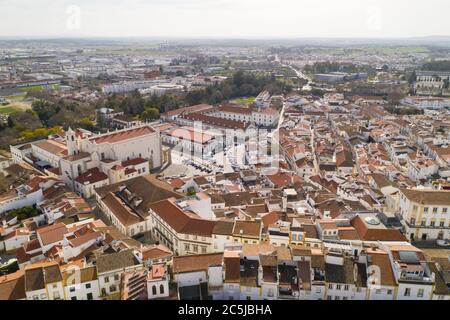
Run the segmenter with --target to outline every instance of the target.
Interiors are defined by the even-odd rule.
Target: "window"
[[[381,294],[381,289],[376,289],[376,292],[374,292],[378,295]]]
[[[86,289],[90,289],[91,288],[91,284],[89,283],[88,282],[85,286]]]
[[[336,285],[336,290],[341,290],[341,285],[339,284]]]
[[[349,285],[345,285],[344,288],[345,291],[348,291],[349,289]]]
[[[409,297],[411,294],[411,289],[409,288],[405,288],[404,296],[405,296]]]
[[[433,212],[435,215],[438,211],[438,208],[436,207],[433,208]]]
[[[332,296],[327,296],[327,300],[332,300]]]
[[[340,297],[339,296],[335,296],[335,300],[340,300]]]
[[[421,225],[423,228],[426,224],[426,221],[424,220],[421,221]]]
[[[433,219],[430,223],[430,226],[433,227],[435,226],[435,222]]]
[[[109,281],[109,277],[105,277],[104,280],[105,283],[108,283]]]
[[[392,290],[390,289],[388,289],[387,292],[388,295],[391,295],[392,294]]]
[[[77,300],[77,297],[75,296],[70,298],[72,299],[70,300]]]
[[[418,289],[417,297],[423,297],[424,295],[424,289]]]
[[[441,220],[440,223],[440,227],[444,227],[445,225],[445,220]]]
[[[189,244],[185,244],[185,251],[190,251],[190,245]]]
[[[342,301],[343,300],[348,300],[348,297],[343,297]]]
[[[333,289],[333,284],[329,284],[328,288],[331,289]]]
[[[117,273],[114,277],[115,281],[118,281],[119,280],[119,276]]]
[[[206,254],[207,250],[207,248],[205,247],[203,247],[201,248],[202,254]]]
[[[442,209],[442,213],[445,214],[447,213],[448,208],[446,207]]]
[[[87,293],[87,300],[93,300],[93,294],[91,293]]]
[[[162,283],[160,286],[160,294],[164,294],[164,286]]]
[[[197,245],[193,245],[193,250],[194,252],[198,252],[198,246]]]
[[[75,287],[72,287],[68,290],[71,292],[75,292]]]
[[[428,207],[424,207],[424,213],[428,213]]]
[[[414,226],[416,222],[415,218],[411,218],[410,220],[410,224]]]
[[[153,295],[157,295],[157,290],[156,285],[153,285],[152,288],[152,293]]]
[[[115,285],[111,285],[110,288],[110,292],[114,292],[117,291],[117,287]]]

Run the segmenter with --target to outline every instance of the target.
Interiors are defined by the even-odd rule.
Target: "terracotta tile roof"
[[[144,247],[140,250],[142,254],[142,260],[151,260],[168,257],[173,255],[173,252],[168,248],[160,244],[158,245],[153,245],[145,247]]]
[[[131,210],[123,201],[111,192],[102,199],[103,202],[112,213],[120,222],[123,225],[127,227],[128,226],[141,222],[142,218]]]
[[[167,134],[169,135],[176,138],[184,140],[192,141],[197,143],[204,144],[212,140],[214,138],[210,135],[193,131],[192,129],[184,127],[180,128],[177,128],[172,130]]]
[[[93,231],[90,228],[90,232],[84,233],[86,234],[81,235],[69,240],[70,245],[73,247],[78,247],[94,239],[100,238],[101,237],[101,233]]]
[[[227,119],[224,119],[217,117],[210,116],[202,114],[192,113],[193,114],[183,115],[182,118],[192,121],[200,121],[204,123],[206,125],[210,125],[217,126],[222,128],[235,129],[239,129],[244,130],[251,124]]]
[[[7,240],[16,237],[23,236],[27,236],[31,233],[25,228],[19,228],[10,233],[4,237],[4,240]]]
[[[142,158],[134,158],[136,159],[125,160],[127,161],[122,161],[122,166],[125,167],[138,165],[144,163],[148,161]]]
[[[220,265],[222,264],[223,257],[223,253],[212,253],[208,254],[204,254],[184,256],[178,256],[173,258],[173,273],[183,273],[201,271],[207,271],[209,266]]]
[[[137,266],[140,264],[134,255],[133,250],[129,249],[127,250],[123,250],[115,253],[107,254],[102,254],[97,256],[97,271],[99,274],[129,267],[133,266]]]
[[[408,241],[406,237],[399,231],[395,229],[379,228],[370,228],[365,224],[360,216],[356,216],[351,222],[352,225],[356,230],[360,239],[367,241]]]
[[[369,265],[373,265],[379,267],[381,272],[379,280],[381,285],[392,286],[396,286],[396,282],[389,256],[386,252],[382,251],[379,249],[374,250],[368,248],[367,253],[371,259]]]
[[[239,283],[240,281],[240,259],[239,255],[234,257],[224,257],[224,263],[225,275],[224,282],[227,283]]]
[[[93,267],[82,268],[75,271],[75,269],[66,269],[66,270],[62,272],[63,283],[65,286],[68,285],[73,285],[81,283],[89,282],[97,280],[97,270],[95,266],[91,266]],[[75,276],[74,277],[76,271],[77,272],[79,273]]]
[[[434,191],[428,190],[419,190],[401,189],[402,194],[411,201],[421,204],[433,205],[448,206],[450,205],[450,191],[432,190]]]
[[[276,223],[280,219],[277,213],[275,212],[271,212],[264,215],[261,220],[263,225],[264,230],[267,231],[269,225]]]
[[[230,221],[217,221],[215,225],[213,230],[213,234],[220,235],[232,235],[233,230],[234,226],[234,222]]]
[[[66,155],[67,149],[64,145],[56,143],[50,140],[45,140],[33,144],[33,145],[46,151],[50,153],[61,157]]]
[[[259,256],[259,254],[266,254],[275,253],[276,251],[275,247],[267,243],[255,244],[245,244],[245,242],[242,246],[242,254],[244,257],[247,256]]]
[[[41,228],[40,228],[36,231],[38,236],[41,240],[43,245],[46,245],[58,242],[64,239],[64,236],[67,231],[66,225],[62,223],[58,223],[53,225],[52,225]]]
[[[25,278],[23,270],[19,270],[14,273],[3,276],[0,277],[0,300],[20,300],[26,298],[25,285]]]
[[[114,143],[123,141],[154,133],[155,131],[154,129],[148,126],[143,126],[143,127],[128,129],[110,133],[89,139],[89,140],[98,144],[109,143]]]
[[[258,221],[236,220],[235,223],[233,231],[233,236],[247,237],[256,238],[260,239],[261,229],[261,223],[262,222]]]
[[[88,170],[79,176],[75,179],[76,182],[84,185],[87,184],[93,184],[98,182],[103,181],[108,179],[108,176],[104,173],[99,170],[100,169],[96,167]]]
[[[50,262],[45,261],[26,266],[25,269],[25,285],[26,291],[34,291],[44,289],[46,284],[58,282],[62,280],[62,278],[58,263],[54,261]]]
[[[285,187],[291,185],[294,181],[294,177],[297,176],[291,173],[280,173],[282,172],[272,175],[266,175],[267,179],[268,179],[273,183],[275,188],[280,188]]]
[[[168,183],[157,180],[154,176],[151,175],[141,176],[117,183],[98,188],[94,191],[101,197],[105,197],[110,192],[117,193],[120,187],[126,187],[126,190],[143,200],[135,209],[143,216],[147,216],[149,207],[152,203],[173,197],[178,198],[183,198],[182,194],[173,191],[173,188]]]
[[[69,161],[76,161],[90,157],[90,153],[86,152],[81,152],[73,155],[69,155],[63,158],[66,160]]]
[[[359,236],[355,228],[353,227],[338,227],[338,233],[339,239],[344,240],[359,240]]]
[[[230,113],[235,113],[239,114],[250,115],[252,114],[252,110],[248,108],[239,107],[231,105],[224,105],[220,107],[219,111]]]
[[[175,199],[171,198],[154,203],[150,205],[150,209],[154,211],[158,215],[178,233],[185,234],[190,234],[211,237],[215,225],[214,221],[202,219],[198,216],[193,214],[189,214],[183,210],[174,203]]]
[[[171,186],[176,189],[181,188],[186,182],[183,180],[179,178],[177,178],[172,180],[171,179],[170,184]]]

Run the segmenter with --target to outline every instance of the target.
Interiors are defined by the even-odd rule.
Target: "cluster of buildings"
[[[23,145],[11,146],[12,159],[5,162],[4,170],[13,187],[0,196],[1,240],[7,251],[15,250],[19,270],[0,278],[1,299],[112,299],[135,300],[157,299],[302,300],[449,300],[450,296],[448,244],[450,237],[450,113],[428,109],[421,115],[393,116],[382,108],[383,99],[373,96],[351,96],[331,92],[320,99],[311,95],[289,94],[281,106],[195,105],[163,113],[160,123],[139,123],[101,134],[76,129]],[[163,175],[176,153],[170,150],[180,145],[203,160],[225,145],[232,150],[243,145],[245,165],[189,175]],[[37,212],[31,217],[11,216],[11,211],[33,205]],[[264,141],[254,139],[263,129],[269,132]],[[256,152],[263,144],[268,152],[264,156]],[[259,100],[269,99],[263,92]]]

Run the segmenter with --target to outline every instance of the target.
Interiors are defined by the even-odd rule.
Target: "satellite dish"
[[[366,223],[372,225],[378,225],[380,224],[380,220],[378,218],[374,217],[366,217],[365,220]]]

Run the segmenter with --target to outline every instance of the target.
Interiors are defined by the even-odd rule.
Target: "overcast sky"
[[[55,37],[78,36],[105,37],[159,37],[231,37],[235,38],[320,37],[414,37],[434,35],[450,35],[450,0],[268,0],[0,0],[0,37]]]

